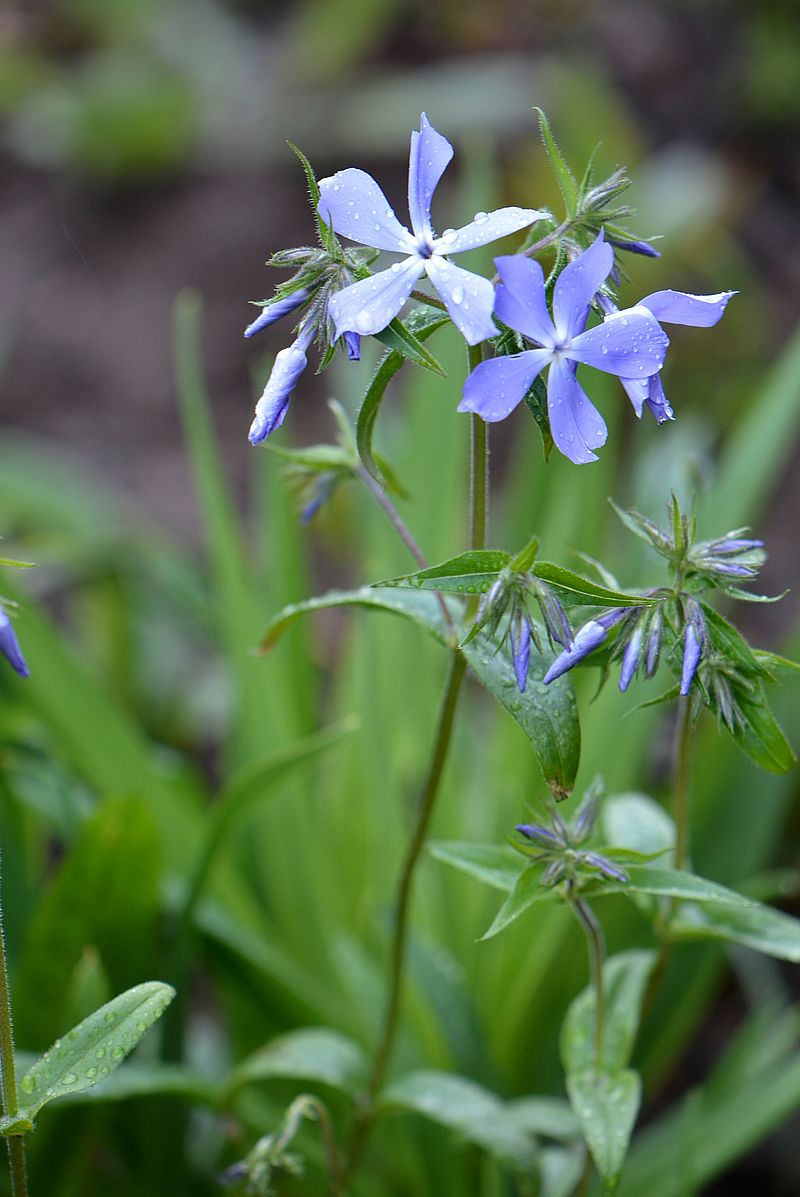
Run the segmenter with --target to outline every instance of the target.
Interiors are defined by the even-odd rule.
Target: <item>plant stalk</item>
[[[5,946],[5,939],[2,912],[2,900],[0,896],[0,1081],[2,1089],[3,1113],[9,1117],[16,1117],[19,1113],[10,989]],[[24,1139],[22,1135],[7,1136],[11,1180],[11,1197],[27,1197],[28,1191]]]
[[[605,958],[605,945],[601,926],[588,903],[584,899],[569,898],[570,904],[585,934],[587,942],[591,979],[595,995],[594,1048],[595,1068],[598,1073],[603,1072],[604,1042],[604,1034],[606,1011],[605,990],[603,970]]]
[[[414,824],[401,869],[397,892],[387,999],[382,1026],[362,1106],[355,1119],[341,1181],[342,1192],[347,1192],[348,1186],[359,1165],[376,1112],[376,1099],[381,1091],[396,1036],[406,961],[409,911],[416,869],[425,841],[437,798],[451,740],[458,700],[466,670],[466,659],[456,648],[452,653],[441,704],[435,740],[428,770],[418,802]],[[485,422],[473,415],[471,424],[470,453],[470,548],[479,550],[485,546],[488,520],[488,441]],[[482,359],[480,346],[468,350],[471,368]],[[389,498],[381,493],[381,498],[390,504]]]

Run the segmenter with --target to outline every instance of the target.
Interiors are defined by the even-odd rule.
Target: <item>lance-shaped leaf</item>
[[[613,1194],[618,1187],[631,1135],[640,1104],[641,1086],[639,1075],[631,1069],[611,1075],[591,1072],[567,1077],[567,1089],[573,1109],[580,1121],[593,1159],[602,1178],[604,1194]]]
[[[255,1081],[279,1078],[320,1082],[353,1096],[364,1086],[368,1070],[368,1061],[360,1046],[340,1033],[321,1027],[298,1030],[279,1037],[257,1051],[236,1068],[229,1081],[229,1091],[233,1092],[242,1086]]]
[[[596,1069],[611,1074],[622,1071],[629,1063],[639,1025],[643,998],[656,958],[655,952],[634,950],[616,954],[606,961],[603,970],[605,1013],[603,1028],[603,1053],[600,1062],[595,1059],[595,1040],[596,994],[593,986],[588,986],[571,1003],[562,1027],[560,1044],[562,1060],[566,1073],[579,1075]]]
[[[147,982],[134,987],[100,1008],[56,1042],[19,1081],[19,1114],[32,1122],[39,1111],[48,1102],[92,1087],[114,1071],[176,996],[173,987],[159,982]],[[8,1133],[7,1128],[0,1122],[0,1131]]]
[[[564,602],[570,602],[576,605],[593,605],[613,607],[649,606],[658,601],[649,597],[617,591],[601,585],[559,565],[547,562],[537,562],[532,570],[536,576],[561,592],[560,596]]]
[[[413,326],[413,333],[396,319],[377,337],[389,346],[389,351],[382,359],[363,398],[356,422],[356,442],[360,458],[365,468],[372,477],[383,486],[386,482],[372,447],[374,428],[388,386],[407,358],[440,374],[444,374],[442,368],[423,346],[422,342],[448,321],[448,317],[437,311],[428,309],[412,315],[408,323]],[[402,335],[395,327],[402,329]]]
[[[528,687],[524,695],[519,692],[512,664],[482,637],[460,649],[480,681],[507,709],[527,734],[548,784],[558,799],[571,791],[579,761],[580,749],[580,731],[574,694],[568,677],[563,677],[545,688],[541,681],[547,666],[542,656],[532,645]],[[441,643],[452,647],[450,630],[446,627],[435,595],[398,589],[365,587],[355,591],[338,591],[284,608],[269,624],[262,638],[260,650],[266,653],[295,619],[310,612],[345,606],[357,606],[390,612],[411,619]],[[454,619],[460,618],[460,608],[450,599]]]
[[[520,873],[521,866],[520,857],[509,847],[504,845],[478,844],[452,841],[433,841],[428,844],[428,850],[435,859],[448,864],[491,887],[508,893],[513,888]]]
[[[800,964],[800,921],[783,912],[759,903],[752,903],[744,908],[711,903],[700,906],[692,903],[681,906],[670,922],[670,933],[677,938],[691,940],[716,940],[737,943],[764,954]]]
[[[509,565],[511,558],[507,553],[496,550],[469,550],[438,565],[408,574],[399,576],[377,584],[379,586],[418,589],[460,594],[475,594],[488,590],[502,570]]]

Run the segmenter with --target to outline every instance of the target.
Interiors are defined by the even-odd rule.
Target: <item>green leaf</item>
[[[535,645],[531,644],[528,685],[524,695],[519,692],[512,662],[507,652],[501,652],[482,634],[462,647],[465,656],[480,681],[502,704],[523,728],[533,747],[546,781],[558,801],[567,797],[572,790],[580,758],[581,737],[577,707],[571,681],[566,674],[545,687],[541,681],[549,665]]]
[[[759,676],[763,676],[763,668],[747,641],[735,627],[706,602],[700,600],[710,639],[717,650],[736,666]]]
[[[387,346],[391,352],[395,352],[441,377],[446,377],[446,373],[438,361],[424,346],[423,340],[434,331],[449,322],[449,316],[437,309],[428,309],[423,317],[417,317],[415,332],[409,326],[410,321],[405,324],[396,318],[380,333],[374,334],[375,338]]]
[[[742,718],[731,733],[739,748],[759,766],[769,772],[778,774],[788,772],[795,764],[798,758],[769,706],[762,686],[758,686],[754,691],[744,690],[740,687],[734,687],[735,699]]]
[[[749,899],[727,888],[696,875],[678,870],[643,865],[628,867],[629,883],[604,880],[596,882],[592,881],[581,885],[581,894],[590,897],[619,893],[635,894],[639,893],[702,902],[716,902],[743,908],[752,905]]]
[[[367,472],[381,485],[385,485],[385,480],[377,462],[372,445],[375,424],[390,381],[401,368],[406,357],[411,355],[398,345],[393,345],[381,361],[366,391],[357,416],[356,427],[356,442],[360,458]],[[427,353],[421,343],[446,323],[448,318],[437,312],[430,311],[419,315],[415,321],[413,339],[419,345],[422,352]],[[431,358],[432,365],[424,361],[418,362],[437,373],[444,374],[440,366]],[[386,343],[392,339],[391,325],[378,337]],[[407,330],[403,330],[411,337]]]
[[[780,911],[759,903],[752,903],[746,907],[735,907],[728,905],[705,904],[701,907],[690,903],[681,906],[671,921],[670,930],[676,938],[694,940],[718,940],[737,943],[764,954],[800,964],[800,921]]]
[[[342,448],[338,446],[321,444],[299,449],[289,449],[269,441],[266,445],[267,450],[286,461],[318,471],[350,469],[354,466],[353,458]]]
[[[576,179],[566,162],[555,140],[548,120],[543,110],[539,108],[534,108],[538,114],[541,137],[549,160],[564,201],[566,214],[569,218],[573,218],[577,212],[578,198],[578,184]]]
[[[512,890],[520,872],[520,857],[509,847],[504,845],[476,844],[452,841],[432,841],[427,845],[429,853],[436,859],[452,866],[491,887],[506,892]]]
[[[649,606],[658,600],[644,596],[616,591],[598,584],[564,567],[549,562],[537,562],[533,569],[534,575],[563,592],[563,597],[578,605],[598,605],[614,607]]]
[[[545,463],[549,462],[554,446],[554,442],[550,426],[547,402],[547,394],[546,387],[542,379],[538,377],[526,393],[524,399],[525,404],[532,415],[539,429],[542,438],[543,452]]]
[[[523,1127],[531,1134],[567,1143],[572,1142],[581,1135],[581,1129],[569,1104],[564,1100],[559,1098],[532,1096],[513,1100],[506,1106],[509,1114],[517,1124]]]
[[[406,575],[402,575],[377,584],[381,586],[420,589],[462,594],[473,594],[488,590],[501,570],[509,564],[511,559],[507,553],[493,550],[469,550],[438,565]]]
[[[547,782],[557,797],[564,797],[572,790],[580,753],[580,732],[577,710],[570,680],[565,676],[545,688],[536,678],[543,676],[547,663],[532,645],[528,688],[524,695],[519,693],[512,665],[505,654],[500,654],[482,637],[462,647],[464,655],[480,681],[509,711],[527,734]],[[450,644],[449,631],[444,623],[439,605],[433,595],[396,589],[366,587],[356,591],[334,591],[325,596],[289,606],[275,616],[263,634],[259,651],[267,652],[296,618],[310,612],[345,606],[358,606],[391,612],[411,619],[430,633],[442,644]],[[458,608],[451,608],[457,618]]]
[[[640,1102],[641,1092],[640,1078],[636,1072],[629,1070],[610,1076],[604,1074],[586,1073],[567,1077],[567,1089],[573,1109],[581,1123],[593,1160],[604,1182],[604,1193],[613,1194],[617,1189]]]
[[[543,1148],[539,1155],[541,1178],[539,1197],[572,1197],[576,1192],[584,1167],[582,1150],[558,1148]]]
[[[326,1028],[303,1028],[275,1039],[257,1051],[236,1068],[230,1079],[229,1090],[233,1092],[248,1083],[275,1078],[284,1078],[323,1083],[352,1096],[356,1096],[365,1083],[368,1070],[368,1060],[360,1046],[340,1033]]]
[[[601,821],[605,842],[616,848],[622,848],[645,854],[673,852],[675,842],[675,828],[673,819],[658,802],[644,794],[632,792],[609,797],[605,800],[601,809]]]
[[[571,1003],[564,1021],[561,1034],[561,1055],[565,1073],[578,1075],[597,1070],[613,1075],[626,1068],[629,1063],[639,1025],[643,997],[657,956],[653,951],[628,951],[609,957],[603,968],[605,1000],[605,1015],[603,1027],[603,1054],[601,1062],[596,1061],[594,1049],[596,994],[591,984]]]
[[[537,901],[559,897],[559,891],[554,887],[546,887],[541,884],[542,868],[534,866],[530,866],[523,869],[517,876],[509,895],[498,912],[489,928],[480,939],[485,940],[492,938],[508,926]]]
[[[508,1116],[508,1107],[500,1098],[474,1082],[449,1073],[427,1070],[410,1073],[389,1086],[380,1096],[380,1106],[384,1111],[396,1108],[411,1110],[451,1129],[526,1175],[535,1175],[538,1170],[535,1143],[532,1137]]]
[[[19,1081],[19,1102],[21,1115],[33,1120],[43,1106],[53,1100],[90,1088],[114,1071],[163,1012],[175,996],[173,987],[160,982],[146,982],[130,989],[99,1009],[55,1043]]]

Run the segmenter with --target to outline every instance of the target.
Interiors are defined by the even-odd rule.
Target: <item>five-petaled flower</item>
[[[406,255],[403,261],[376,275],[353,284],[330,298],[329,312],[335,322],[337,338],[347,332],[372,335],[385,329],[407,301],[416,283],[425,273],[440,295],[453,322],[471,346],[497,334],[492,317],[495,291],[491,281],[452,265],[447,256],[479,247],[525,228],[549,214],[542,211],[511,206],[489,213],[477,213],[471,223],[460,229],[447,229],[437,237],[431,223],[432,195],[453,155],[452,145],[432,127],[423,112],[419,131],[411,134],[408,198],[412,232],[401,224],[375,179],[360,169],[348,168],[320,181],[319,215],[339,234],[361,244]]]
[[[711,295],[697,295],[670,290],[663,290],[651,294],[639,301],[637,307],[648,309],[659,323],[671,323],[694,327],[712,327],[720,320],[730,299],[737,292],[729,291]],[[673,410],[667,399],[658,372],[646,379],[621,377],[622,384],[631,401],[637,416],[641,417],[645,403],[659,424],[674,419]],[[601,295],[600,301],[607,313],[606,319],[615,318],[618,312],[615,304]]]
[[[467,379],[458,411],[475,412],[488,422],[503,420],[521,401],[541,371],[548,365],[548,413],[553,440],[561,452],[576,464],[597,460],[593,450],[605,443],[607,432],[605,423],[575,377],[579,362],[625,378],[646,379],[658,372],[663,362],[668,340],[650,311],[640,306],[611,316],[602,324],[587,330],[586,325],[593,299],[613,267],[613,250],[600,233],[593,245],[564,268],[554,286],[552,319],[547,307],[543,269],[539,263],[521,255],[497,258],[495,263],[503,283],[497,290],[495,309],[498,318],[539,347],[518,354],[498,357],[477,366]]]

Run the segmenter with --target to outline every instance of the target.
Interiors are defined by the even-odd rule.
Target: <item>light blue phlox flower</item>
[[[479,247],[525,228],[549,214],[543,211],[509,206],[490,213],[477,212],[472,222],[460,229],[447,229],[438,237],[431,224],[431,202],[435,190],[454,153],[449,141],[434,129],[423,112],[419,130],[411,133],[408,190],[411,231],[400,223],[379,185],[368,173],[351,167],[320,181],[319,215],[339,234],[364,245],[405,255],[402,261],[369,278],[356,282],[332,296],[328,305],[338,337],[349,331],[370,336],[383,330],[404,306],[417,282],[426,274],[444,303],[451,318],[470,346],[497,334],[492,317],[495,291],[491,281],[453,265],[448,256]]]

